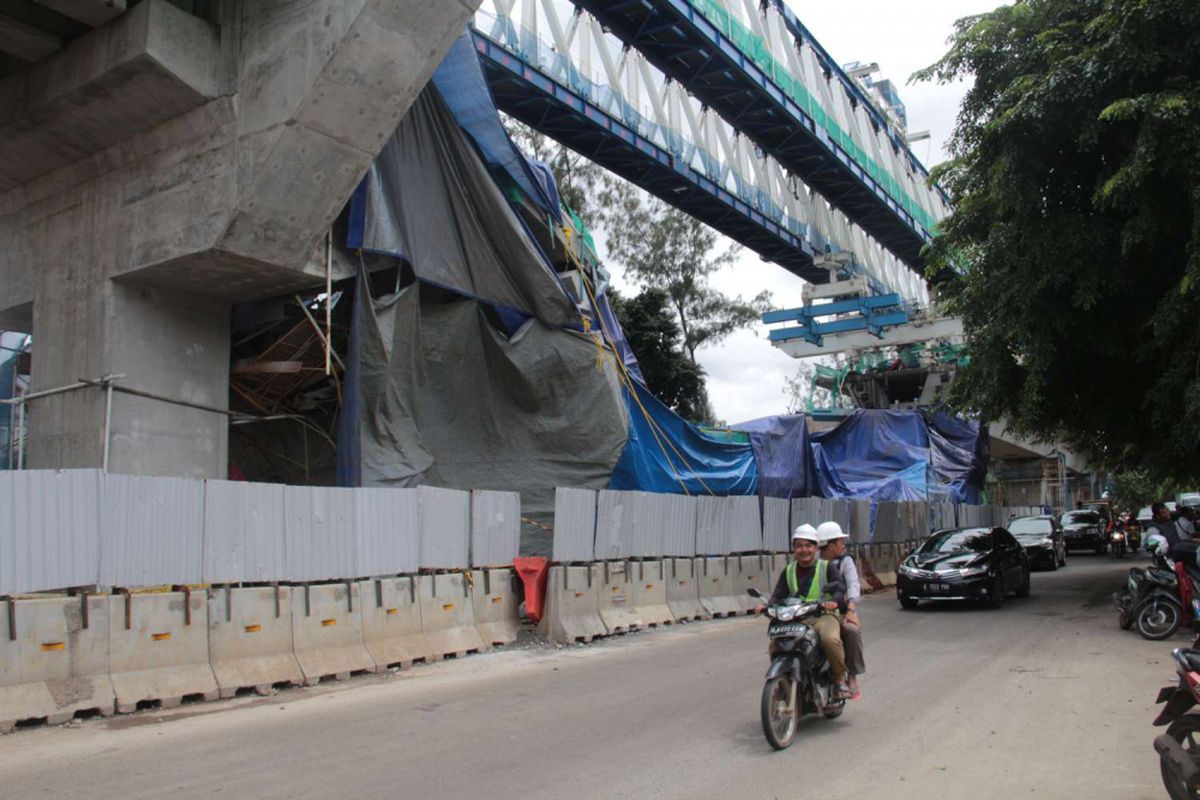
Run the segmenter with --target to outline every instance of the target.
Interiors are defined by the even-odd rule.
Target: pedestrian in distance
[[[854,558],[847,553],[848,538],[836,521],[828,521],[820,524],[816,529],[821,541],[821,558],[836,565],[846,585],[846,611],[842,621],[842,639],[844,647],[848,674],[847,683],[853,700],[861,699],[862,694],[858,676],[865,672],[862,632],[857,606],[861,598],[861,583]]]

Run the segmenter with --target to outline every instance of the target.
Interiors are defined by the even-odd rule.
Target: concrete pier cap
[[[124,386],[215,408],[228,408],[231,304],[319,285],[323,280],[322,241],[350,194],[478,5],[475,0],[295,0],[265,4],[251,0],[216,1],[207,19],[189,14],[166,0],[143,0],[94,16],[88,3],[58,3],[58,10],[90,25],[90,30],[0,80],[0,327],[29,331],[35,344],[31,392],[118,373]],[[228,419],[220,414],[117,393],[112,399],[109,468],[117,473],[225,477]],[[105,391],[93,388],[29,401],[27,467],[99,467],[104,449]]]

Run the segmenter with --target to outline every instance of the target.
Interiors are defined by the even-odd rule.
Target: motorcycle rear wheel
[[[777,750],[786,749],[793,741],[798,725],[798,699],[793,691],[793,679],[787,675],[781,675],[770,679],[764,684],[761,703],[761,720],[765,737],[771,746]]]
[[[1145,603],[1136,613],[1136,625],[1139,633],[1143,638],[1154,641],[1167,639],[1178,630],[1182,617],[1182,610],[1178,604],[1169,600],[1160,599]]]
[[[1200,714],[1184,714],[1168,727],[1167,734],[1176,740],[1193,760],[1200,765]],[[1160,767],[1163,783],[1172,800],[1198,800],[1200,793],[1189,790],[1174,773],[1166,762],[1160,759]]]

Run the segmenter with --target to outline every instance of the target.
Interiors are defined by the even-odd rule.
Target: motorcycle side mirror
[[[762,599],[762,595],[760,591],[753,587],[749,587],[747,591],[749,595],[757,599]]]

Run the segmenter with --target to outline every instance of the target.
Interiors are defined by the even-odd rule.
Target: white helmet
[[[839,524],[835,521],[827,521],[821,523],[816,530],[819,544],[822,546],[834,540],[841,538],[846,538],[846,534],[842,530]]]
[[[792,543],[799,539],[810,541],[819,545],[821,543],[819,534],[816,528],[809,524],[805,523],[798,526],[794,529],[791,537]]]

